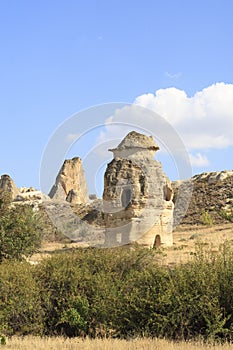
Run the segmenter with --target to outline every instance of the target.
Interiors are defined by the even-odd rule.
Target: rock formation
[[[203,213],[208,213],[215,224],[233,221],[233,171],[227,171],[204,173],[192,177],[193,190],[191,200],[186,214],[181,223],[186,224],[203,224]],[[188,186],[183,191],[185,181],[176,181],[172,183],[175,194],[175,221],[177,216],[179,216],[179,211],[187,196],[186,190],[188,190]],[[176,206],[176,194],[179,189],[179,201],[180,205]]]
[[[49,194],[50,198],[57,200],[66,201],[75,204],[88,203],[88,193],[86,181],[84,171],[82,165],[81,159],[78,157],[71,159],[65,160],[62,166],[56,179],[55,185],[52,188]]]
[[[0,179],[0,189],[1,191],[5,191],[9,193],[12,203],[12,205],[16,205],[20,204],[25,205],[23,204],[28,205],[34,209],[32,210],[38,211],[41,204],[45,201],[50,200],[48,196],[32,187],[28,188],[27,187],[17,188],[12,178],[8,175],[2,175]]]
[[[172,230],[173,206],[172,197],[172,191],[169,179],[164,174],[160,163],[154,159],[154,154],[159,148],[152,138],[132,131],[123,140],[117,148],[109,150],[113,152],[114,158],[108,165],[104,177],[104,185],[103,202],[106,229],[105,238],[105,242],[106,246],[114,246],[120,244],[128,244],[133,242],[137,242],[147,247],[159,246],[160,244],[172,245],[173,241]]]
[[[19,193],[20,193],[15,184],[13,180],[10,176],[5,174],[6,175],[2,175],[0,179],[0,189],[1,191],[5,191],[9,193],[11,197],[12,200],[14,200]]]

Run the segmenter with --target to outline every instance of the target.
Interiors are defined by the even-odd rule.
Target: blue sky
[[[0,4],[0,96],[1,133],[0,144],[1,153],[0,162],[0,174],[8,173],[12,176],[18,186],[31,186],[39,187],[40,164],[43,152],[49,139],[59,125],[76,112],[98,104],[114,102],[138,103],[146,107],[152,107],[169,121],[184,139],[193,162],[193,174],[205,171],[232,169],[232,159],[233,143],[231,136],[233,113],[233,88],[233,44],[233,24],[232,20],[233,4],[232,0],[197,0],[193,1],[171,0],[158,1],[154,0],[135,1],[129,0],[56,1],[2,0]],[[203,134],[199,146],[197,136],[201,127]],[[173,121],[175,114],[181,115],[182,119]],[[212,104],[217,112],[212,119]],[[199,116],[197,106],[204,108]],[[174,106],[171,112],[167,106]],[[206,122],[198,123],[205,117]],[[195,148],[190,139],[199,147]],[[189,133],[184,130],[190,126]],[[189,112],[184,112],[183,105]],[[212,144],[216,137],[216,145]],[[191,111],[193,104],[195,110]]]

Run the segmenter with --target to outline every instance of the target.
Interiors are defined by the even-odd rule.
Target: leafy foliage
[[[190,263],[176,267],[172,271],[160,266],[155,263],[155,252],[138,248],[133,251],[128,251],[123,249],[107,250],[86,249],[75,251],[66,255],[59,255],[49,260],[44,261],[40,267],[37,276],[41,282],[46,298],[44,306],[47,317],[46,324],[50,334],[65,334],[71,336],[79,334],[85,334],[91,336],[113,336],[122,337],[141,336],[164,337],[176,339],[189,339],[201,336],[206,339],[221,339],[232,336],[232,305],[233,285],[231,275],[233,258],[230,252],[216,256],[207,254],[200,245]],[[227,265],[223,261],[223,257],[230,267],[223,273]],[[223,293],[226,284],[227,294]],[[226,271],[228,277],[224,278]]]
[[[212,226],[214,224],[214,220],[210,213],[208,211],[204,211],[203,209],[201,216],[201,223],[205,225]]]
[[[190,262],[170,269],[160,266],[156,262],[156,251],[135,247],[132,251],[124,248],[110,249],[80,249],[60,254],[56,254],[52,257],[44,260],[37,266],[30,266],[26,263],[6,261],[0,265],[0,333],[8,335],[15,334],[21,335],[29,333],[48,335],[103,337],[118,337],[123,338],[143,336],[158,337],[173,339],[192,339],[201,338],[207,340],[232,340],[233,336],[233,253],[230,247],[226,244],[221,246],[219,254],[210,253],[204,249],[204,245],[199,245]]]
[[[219,213],[222,218],[228,221],[233,222],[233,209],[229,210],[231,211],[227,211],[223,209],[219,211]]]
[[[38,214],[33,212],[32,208],[26,205],[22,205],[12,206],[9,198],[6,193],[0,193],[0,263],[4,259],[12,259],[21,260],[25,257],[29,256],[36,251],[36,249],[40,246],[41,242],[42,223]]]
[[[0,344],[2,345],[6,345],[6,337],[3,335],[1,335],[0,338]]]
[[[5,261],[0,266],[0,333],[11,335],[16,334],[20,335],[31,334],[41,334],[43,327],[43,311],[41,305],[40,295],[38,287],[34,278],[32,268],[28,263],[10,262]]]

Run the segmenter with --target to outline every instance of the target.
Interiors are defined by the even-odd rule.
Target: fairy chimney
[[[65,160],[57,176],[56,181],[51,190],[49,194],[49,197],[56,200],[66,201],[74,204],[78,204],[87,203],[89,199],[88,195],[88,191],[86,181],[81,159],[78,157],[71,159]]]
[[[169,180],[162,170],[161,163],[154,159],[155,153],[160,149],[153,139],[154,138],[132,131],[123,140],[117,148],[109,150],[113,153],[114,159],[108,164],[104,178],[104,194],[103,192],[105,227],[106,225],[105,240],[105,246],[112,246],[128,244],[136,242],[147,247],[153,247],[162,244],[169,246],[173,244],[172,225],[173,212],[174,206],[172,200],[172,192],[171,185]]]
[[[10,195],[12,200],[14,200],[15,199],[18,194],[19,196],[19,191],[15,184],[13,180],[9,175],[5,174],[1,176],[0,181],[0,190],[6,192],[8,192]]]

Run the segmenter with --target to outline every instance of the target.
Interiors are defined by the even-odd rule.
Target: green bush
[[[0,334],[13,335],[38,334],[42,334],[43,330],[43,314],[40,297],[40,293],[32,272],[32,268],[28,263],[10,262],[3,262],[0,266]]]
[[[12,206],[10,202],[9,197],[4,192],[0,194],[0,263],[4,259],[12,259],[21,260],[25,257],[29,256],[35,252],[40,246],[42,237],[42,222],[40,219],[39,214],[33,212],[32,208],[26,205],[22,205]]]
[[[226,287],[226,279],[223,278],[226,272],[222,273],[220,272],[226,269],[222,266],[222,255],[219,255],[218,260],[214,255],[206,253],[201,245],[198,248],[193,259],[190,263],[178,266],[171,270],[150,264],[144,271],[135,271],[129,275],[127,281],[123,284],[119,295],[120,303],[117,309],[118,314],[115,318],[115,326],[120,336],[142,336],[163,337],[175,339],[189,339],[201,337],[205,339],[220,339],[231,338],[231,328],[232,322],[229,318],[232,314],[233,282],[229,285],[229,277],[227,292],[229,294],[227,305],[223,306],[223,302],[222,297],[223,293],[222,289]],[[227,258],[233,265],[233,260],[227,253]],[[230,267],[228,270],[228,278],[230,271]],[[222,274],[221,280],[219,274]]]
[[[37,277],[41,287],[43,299],[42,305],[45,315],[45,334],[53,335],[61,334],[69,336],[86,335],[94,337],[99,336],[113,336],[122,337],[141,336],[164,337],[176,339],[191,339],[201,336],[205,339],[230,339],[232,334],[233,294],[233,262],[232,253],[227,251],[217,257],[204,251],[203,246],[199,246],[191,262],[176,267],[172,270],[158,266],[155,262],[155,252],[138,248],[133,251],[128,251],[122,248],[109,250],[83,249],[54,257],[41,263],[37,272]]]
[[[125,281],[122,285],[119,293],[118,306],[115,312],[113,322],[118,335],[122,337],[139,336],[150,336],[159,337],[166,334],[167,324],[167,309],[171,303],[171,297],[169,287],[170,283],[169,278],[169,274],[167,270],[158,266],[148,266],[147,269],[140,271],[135,270],[130,273]]]
[[[225,326],[226,322],[226,318],[220,304],[218,290],[217,275],[210,265],[204,261],[200,265],[195,262],[181,267],[174,272],[171,282],[171,294],[172,296],[170,308],[167,315],[169,322],[168,331],[166,336],[177,339],[186,339],[202,337],[205,339],[223,337],[226,331]]]
[[[83,298],[79,296],[78,296],[74,298],[73,304],[69,307],[63,310],[60,315],[60,318],[56,326],[58,327],[59,333],[61,333],[70,336],[79,336],[87,333],[87,330],[88,322],[87,322],[89,310],[89,306],[85,298]]]
[[[219,213],[222,218],[228,221],[233,222],[233,209],[232,209],[229,211],[223,210],[222,208]]]
[[[2,345],[6,345],[6,337],[3,335],[1,335],[0,338],[0,344]]]
[[[210,213],[208,211],[204,211],[203,209],[201,216],[201,223],[205,225],[212,226],[214,224],[214,220]]]
[[[229,331],[228,338],[232,338],[233,334],[233,252],[228,242],[225,242],[220,248],[219,253],[212,264],[212,269],[215,269],[217,272],[217,277],[218,281],[217,282],[219,293],[219,301],[225,316],[227,319],[226,323],[226,327]]]
[[[45,311],[45,318],[44,323],[45,327],[44,331],[46,335],[61,335],[74,336],[88,332],[89,323],[89,300],[92,296],[92,290],[95,290],[91,267],[94,271],[95,267],[94,261],[89,267],[88,260],[89,256],[88,251],[82,250],[77,252],[73,251],[65,254],[59,254],[48,260],[42,262],[37,270],[36,277],[42,291],[42,305]]]
[[[88,336],[106,335],[113,331],[112,326],[115,321],[116,310],[119,302],[119,292],[128,275],[135,270],[139,271],[145,268],[148,262],[148,258],[151,253],[147,250],[138,249],[137,251],[131,252],[124,249],[107,250],[101,249],[80,249],[80,250],[65,254],[61,254],[42,262],[38,270],[37,278],[41,286],[43,298],[43,306],[46,314],[45,325],[47,334],[65,334],[70,336],[85,332]],[[64,327],[64,316],[66,319],[74,317],[78,323],[80,318],[82,325],[76,325],[76,329],[72,326],[72,322],[66,320],[66,327]],[[77,308],[77,300],[80,304]]]
[[[233,253],[230,245],[224,244],[220,249],[219,254],[209,253],[203,245],[198,245],[195,253],[189,263],[177,266],[171,269],[156,264],[157,255],[155,251],[136,247],[132,251],[123,248],[111,249],[80,249],[54,255],[50,258],[44,260],[38,265],[33,267],[24,262],[4,261],[0,266],[0,334],[9,335],[39,334],[41,335],[88,336],[92,337],[107,336],[128,338],[138,336],[163,337],[171,339],[195,339],[201,337],[206,340],[232,340],[233,336]]]

